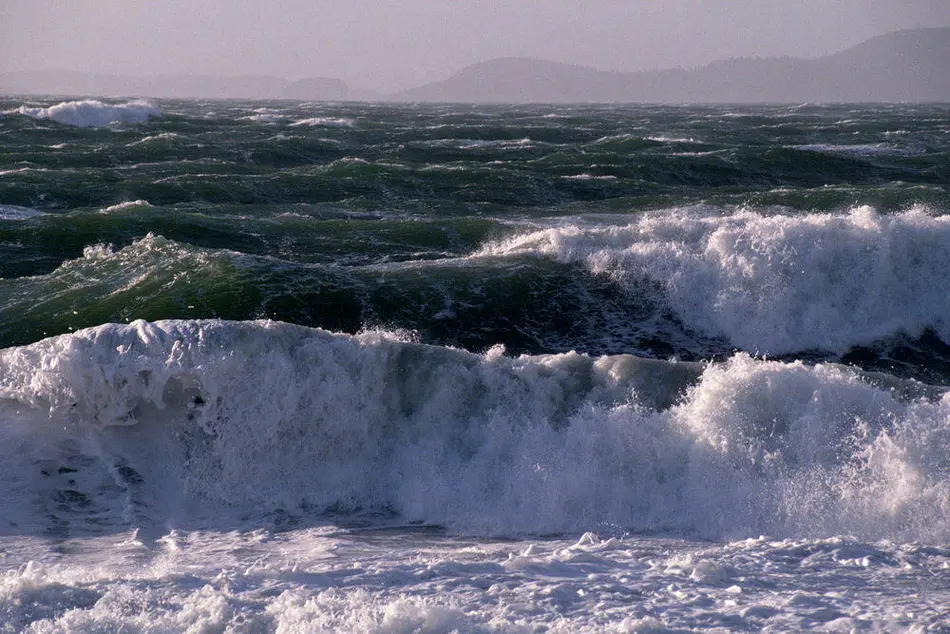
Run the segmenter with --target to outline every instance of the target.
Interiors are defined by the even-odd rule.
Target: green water
[[[940,220],[950,207],[950,111],[944,106],[798,106],[794,107],[612,106],[406,106],[277,102],[156,102],[162,114],[145,122],[81,128],[16,112],[26,99],[6,98],[0,109],[0,284],[0,348],[103,323],[170,318],[276,319],[338,331],[384,328],[411,331],[421,341],[479,351],[501,342],[512,353],[575,350],[595,354],[630,352],[659,358],[710,359],[751,347],[725,329],[685,316],[669,296],[683,271],[654,262],[621,271],[599,269],[595,257],[623,257],[678,240],[689,244],[690,234],[644,236],[637,244],[604,242],[595,256],[554,249],[563,235],[625,227],[645,217],[722,218],[724,226],[741,222],[742,214],[807,220],[825,215],[844,218],[865,206],[879,219],[912,212]],[[911,325],[863,336],[858,322],[850,351],[792,343],[772,350],[767,339],[749,351],[812,359],[831,358],[918,376],[945,377],[944,307],[931,299]],[[834,296],[835,280],[813,257],[793,264],[815,278],[816,297],[793,296],[784,321],[855,298]],[[939,263],[908,254],[887,275],[910,276],[912,283],[946,286],[950,276]],[[551,230],[555,247],[533,251],[494,248],[515,236]],[[818,237],[832,250],[850,235],[831,226]],[[879,258],[864,263],[848,250],[839,266],[880,269]],[[766,300],[770,291],[749,271],[750,284]],[[730,286],[709,302],[731,302]],[[29,101],[45,107],[61,100]]]

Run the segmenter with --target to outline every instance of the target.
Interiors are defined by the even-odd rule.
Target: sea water
[[[950,110],[944,106],[410,106],[284,102],[115,101],[5,98],[0,113],[0,632],[151,632],[950,631]]]

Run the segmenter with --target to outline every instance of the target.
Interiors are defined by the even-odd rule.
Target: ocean
[[[431,632],[950,631],[950,106],[940,105],[653,106],[499,106],[213,101],[103,101],[5,97],[0,100],[0,632]]]

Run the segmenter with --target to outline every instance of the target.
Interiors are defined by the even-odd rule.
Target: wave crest
[[[101,127],[116,123],[142,123],[153,117],[161,117],[161,111],[157,106],[145,101],[137,100],[116,104],[110,104],[95,100],[66,101],[49,107],[36,107],[20,106],[15,112],[37,119],[48,119],[67,125],[78,127]]]
[[[375,332],[348,337],[275,322],[197,322],[112,324],[0,352],[0,440],[20,450],[3,455],[5,509],[16,515],[53,503],[56,473],[67,473],[71,501],[82,495],[96,502],[100,526],[109,507],[121,523],[144,514],[159,522],[187,522],[190,507],[223,517],[228,513],[387,510],[407,521],[436,523],[464,533],[546,533],[615,527],[723,536],[850,534],[897,539],[947,539],[950,488],[946,478],[950,398],[913,382],[887,384],[839,366],[756,361],[743,353],[720,365],[671,363],[620,356],[592,358],[576,353],[508,358],[493,350],[485,355],[407,342]]]
[[[921,207],[888,216],[867,207],[859,207],[846,214],[766,215],[746,210],[723,216],[684,211],[645,215],[624,226],[565,225],[524,234],[485,246],[481,255],[535,254],[583,264],[594,273],[610,276],[634,293],[645,279],[661,284],[672,308],[687,327],[712,336],[724,337],[743,350],[774,355],[816,350],[843,353],[852,347],[901,333],[914,337],[931,328],[945,341],[950,341],[950,297],[945,291],[950,281],[950,215],[937,215]]]

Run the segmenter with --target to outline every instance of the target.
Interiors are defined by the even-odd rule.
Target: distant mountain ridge
[[[524,103],[529,102],[566,103],[653,102],[662,103],[875,102],[950,102],[950,27],[892,31],[835,54],[815,59],[783,58],[740,58],[718,61],[698,69],[673,69],[631,73],[599,70],[582,66],[525,58],[501,58],[470,65],[446,80],[389,95],[353,89],[340,79],[315,77],[291,81],[278,77],[255,75],[228,77],[173,75],[141,77],[62,71],[0,73],[0,94],[47,94],[92,96],[134,96],[168,98],[216,98],[289,99],[322,101],[369,100],[412,102]]]
[[[35,94],[115,97],[198,98],[222,99],[231,98],[262,99],[285,99],[335,101],[379,98],[377,94],[352,89],[342,80],[331,78],[307,78],[290,82],[284,78],[261,75],[251,75],[224,77],[201,75],[159,75],[142,77],[54,70],[49,71],[15,72],[0,74],[0,94]]]
[[[443,82],[435,82],[394,95],[396,101],[525,103],[530,102],[661,102],[665,103],[688,102],[730,103],[753,102],[901,102],[950,101],[950,27],[899,31],[876,37],[836,54],[811,60],[796,58],[742,58],[719,61],[698,69],[689,70],[677,69],[630,73],[603,71],[581,66],[523,58],[500,58],[469,66]]]

